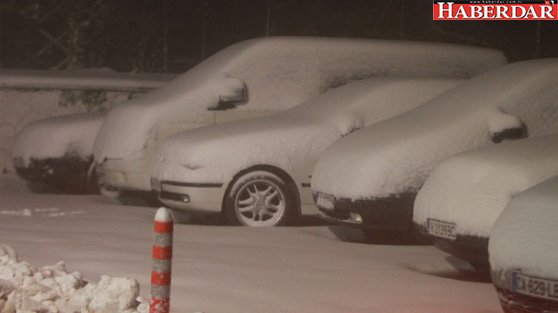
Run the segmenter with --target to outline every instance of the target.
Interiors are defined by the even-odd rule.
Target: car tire
[[[431,245],[433,244],[431,239],[420,232],[420,231],[412,222],[405,236],[406,238],[408,243],[412,245]]]
[[[476,272],[480,273],[489,274],[490,272],[490,266],[488,263],[484,262],[475,261],[471,260],[466,260]]]
[[[430,245],[432,244],[430,240],[422,235],[422,234],[411,225],[408,230],[404,232],[395,230],[375,229],[362,229],[365,241],[368,243],[377,244],[420,245]]]
[[[95,168],[95,163],[92,163],[92,164],[86,175],[85,184],[85,188],[84,186],[85,193],[90,194],[99,194],[100,192],[99,186],[98,184],[98,180]]]
[[[232,183],[225,196],[223,212],[229,224],[253,227],[266,227],[284,225],[288,224],[296,214],[296,196],[293,194],[292,187],[280,177],[267,171],[252,171],[241,176]]]
[[[120,198],[121,194],[121,192],[117,189],[105,186],[106,185],[99,185],[98,188],[101,195],[108,198],[116,199]]]

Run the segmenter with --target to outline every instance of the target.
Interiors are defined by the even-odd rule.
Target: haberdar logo
[[[433,19],[436,20],[553,20],[558,21],[558,0],[498,0],[449,0],[445,1],[439,0],[433,0]]]

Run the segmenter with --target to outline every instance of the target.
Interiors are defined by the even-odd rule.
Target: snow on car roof
[[[532,188],[513,197],[513,198],[496,223],[491,234],[489,245],[489,254],[491,269],[497,273],[504,270],[518,269],[526,274],[546,278],[558,279],[558,206],[558,175]]]
[[[208,124],[213,122],[206,109],[216,106],[221,92],[243,83],[248,86],[248,103],[238,106],[235,110],[257,110],[264,111],[284,109],[295,105],[348,81],[371,77],[402,75],[407,76],[446,77],[465,78],[502,65],[507,61],[501,52],[489,49],[446,44],[380,40],[297,37],[273,37],[245,41],[235,44],[213,55],[165,87],[111,110],[100,132],[95,144],[95,157],[99,162],[107,158],[136,158],[144,154],[148,140],[157,136],[157,124],[176,123],[186,120],[192,123]]]
[[[558,134],[553,134],[503,143],[465,152],[445,160],[436,167],[417,196],[414,208],[414,221],[419,224],[425,225],[428,218],[451,222],[456,224],[456,233],[487,238],[496,220],[514,195],[527,189],[553,176],[558,175]]]
[[[92,155],[93,145],[96,135],[104,120],[106,112],[99,112],[95,113],[89,113],[71,114],[41,119],[28,124],[18,135],[12,150],[12,157],[22,157],[25,163],[29,162],[30,158],[40,159],[61,157],[68,154],[80,157],[87,157]]]
[[[462,80],[446,79],[382,79],[376,78],[356,82],[331,90],[296,107],[267,117],[224,124],[191,130],[170,137],[161,145],[158,151],[159,160],[154,176],[164,180],[180,180],[186,176],[190,182],[209,180],[222,181],[251,166],[264,164],[277,166],[289,172],[294,171],[297,166],[308,163],[313,164],[320,152],[336,140],[352,131],[409,110],[455,86]]]
[[[341,198],[359,199],[381,198],[418,190],[434,166],[443,159],[460,152],[492,143],[491,136],[510,128],[525,126],[530,136],[558,132],[558,80],[558,59],[541,59],[511,64],[475,77],[418,108],[350,135],[334,144],[322,154],[313,172],[312,186],[313,190],[331,194]]]

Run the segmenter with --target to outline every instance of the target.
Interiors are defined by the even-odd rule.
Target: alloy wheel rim
[[[256,227],[265,226],[275,226],[280,222],[285,213],[285,196],[279,187],[272,182],[265,180],[255,180],[241,187],[235,199],[235,213],[241,223],[246,226]]]

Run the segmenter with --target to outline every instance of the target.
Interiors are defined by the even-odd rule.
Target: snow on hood
[[[456,233],[462,235],[469,235],[487,238],[496,220],[515,194],[519,193],[553,176],[558,175],[558,134],[553,134],[514,141],[486,147],[462,153],[446,160],[436,167],[417,196],[414,208],[414,222],[425,226],[428,218],[451,222],[456,224]]]
[[[223,88],[233,79],[244,83],[248,88],[248,102],[234,110],[276,111],[291,107],[347,81],[371,77],[394,75],[430,77],[434,76],[463,78],[472,76],[505,63],[505,59],[499,51],[481,48],[442,44],[397,41],[292,37],[276,37],[244,41],[224,49],[198,65],[165,87],[126,103],[111,110],[96,140],[94,150],[96,160],[101,162],[105,159],[131,159],[142,158],[151,144],[162,137],[157,128],[169,123],[212,124],[213,116],[207,109],[216,105]]]
[[[460,80],[444,79],[380,79],[376,78],[352,83],[332,90],[292,109],[268,117],[219,125],[187,131],[171,137],[160,146],[153,176],[163,180],[182,180],[187,177],[189,182],[213,181],[222,182],[226,181],[242,170],[251,166],[264,164],[277,166],[289,172],[302,168],[307,175],[319,154],[334,141],[355,130],[409,110],[427,101],[458,84]]]
[[[558,59],[542,59],[511,64],[475,77],[420,107],[399,116],[350,135],[334,144],[323,153],[313,171],[312,189],[344,198],[357,199],[381,198],[408,192],[417,192],[435,165],[442,160],[457,153],[492,143],[491,136],[510,128],[525,126],[530,136],[558,132]]]
[[[489,240],[489,256],[492,272],[503,274],[504,270],[518,269],[526,274],[549,279],[558,279],[558,206],[558,175],[526,191],[515,196],[495,224]]]
[[[136,280],[128,278],[120,278],[103,275],[98,283],[89,283],[82,278],[82,274],[78,272],[68,273],[62,261],[53,266],[48,266],[38,269],[33,267],[27,262],[19,262],[13,249],[5,245],[0,245],[0,312],[86,312],[107,313],[124,312],[129,313],[148,312],[148,303],[142,299],[142,303],[138,302],[139,284]]]
[[[92,157],[94,140],[104,120],[106,113],[79,113],[47,118],[35,121],[25,126],[17,136],[16,140],[12,149],[12,157],[22,157],[26,165],[31,158],[39,159],[52,158],[58,158],[69,155],[84,158]]]

